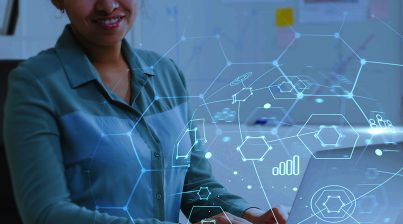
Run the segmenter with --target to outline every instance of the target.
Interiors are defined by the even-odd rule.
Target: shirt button
[[[159,158],[160,157],[160,153],[156,152],[154,152],[154,157]]]
[[[156,193],[156,198],[157,200],[161,200],[162,198],[162,194],[158,193],[157,195]]]

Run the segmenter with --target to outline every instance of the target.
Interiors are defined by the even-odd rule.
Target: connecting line
[[[304,223],[306,221],[314,217],[315,217],[315,215],[320,213],[320,212],[325,210],[326,209],[322,209],[322,210],[316,213],[312,214],[310,214],[312,215],[307,218],[297,223],[298,224]]]
[[[214,96],[221,91],[226,88],[230,86],[228,83],[227,85],[225,85],[217,90],[218,91],[213,92],[212,94],[207,97],[206,96],[206,100],[207,100]]]
[[[220,49],[221,50],[224,57],[227,63],[228,61],[229,63],[229,58],[228,58],[227,54],[226,54],[221,41],[218,37],[217,39]]]
[[[322,95],[318,94],[320,95],[314,94],[304,94],[304,96],[309,97],[346,97],[346,95],[338,95],[324,94]]]
[[[238,105],[238,114],[237,112],[238,116],[238,123],[239,131],[242,142],[244,141],[241,127],[240,114],[240,110],[241,104],[239,100]]]
[[[230,64],[235,65],[270,65],[273,63],[271,62],[233,62]]]
[[[258,92],[256,91],[266,90],[270,88],[271,87],[261,87],[263,88],[258,88],[251,91],[254,92]]]
[[[202,98],[203,104],[206,108],[207,111],[209,115],[211,120],[214,121],[214,119],[208,106],[204,98],[205,97]],[[217,128],[217,124],[215,124],[216,129]]]
[[[385,62],[371,61],[365,61],[368,63],[376,64],[387,65],[392,66],[403,67],[403,64],[389,63]]]
[[[306,37],[334,37],[334,34],[301,34],[301,36]]]
[[[254,83],[255,84],[259,79],[260,79],[266,75],[270,73],[275,69],[276,69],[276,67],[272,67],[271,69],[265,72],[251,83],[249,86],[250,89]]]
[[[281,124],[285,123],[285,119],[287,118],[298,102],[300,100],[296,99],[293,103],[289,109],[285,114],[281,121],[280,121],[276,127],[277,130],[281,125]]]
[[[103,206],[97,206],[97,208],[96,206],[97,210],[102,209],[117,210],[125,210],[125,207],[117,207]]]
[[[272,206],[265,191],[263,186],[259,175],[256,167],[255,161],[252,161],[253,166],[259,182],[260,186],[260,187],[262,190],[265,198],[268,204],[270,209],[272,209]],[[271,210],[274,218],[277,224],[279,223],[275,214],[274,214],[273,210]]]
[[[210,36],[212,35],[208,36],[196,36],[186,37],[186,40],[203,39],[212,39],[216,37],[214,36]]]
[[[358,158],[355,164],[356,165],[359,163],[366,152],[368,148],[370,145],[371,144],[366,144],[365,148],[364,149]],[[371,143],[374,137],[374,135],[371,135],[370,139]]]
[[[381,171],[378,170],[377,172],[380,173],[388,174],[397,176],[402,177],[403,177],[403,175],[401,174],[396,174],[391,172]]]
[[[302,136],[314,134],[318,133],[318,131],[314,131],[316,132],[310,132],[302,134],[291,136],[286,137],[274,140],[268,141],[267,142],[267,143],[271,143],[284,140],[297,137],[300,136]]]
[[[355,202],[363,197],[371,193],[380,187],[388,182],[396,176],[401,176],[397,173],[400,173],[403,169],[402,167],[400,170],[395,173],[390,173],[393,174],[392,176],[382,183],[380,184],[376,187],[369,191],[357,198],[353,200],[352,200],[345,205],[348,205],[352,203]],[[303,223],[308,220],[312,218],[323,211],[327,209],[325,208],[313,214],[307,218],[297,223],[299,224]],[[357,221],[359,223],[356,219],[355,221]]]
[[[359,55],[342,37],[338,38],[351,50],[356,57],[360,60],[362,59]]]
[[[169,49],[154,63],[154,67],[155,66],[162,60],[174,49],[181,44],[184,40],[180,40],[177,42]]]
[[[279,61],[289,49],[295,42],[296,40],[295,36],[293,39],[283,51],[277,59],[277,61]]]
[[[356,220],[353,216],[348,214],[348,212],[343,209],[343,207],[340,209],[344,212],[346,213],[344,214],[350,215],[348,216],[356,222],[356,223],[361,224],[358,220]]]
[[[306,221],[314,217],[318,214],[326,210],[327,210],[327,208],[323,208],[325,209],[320,210],[317,212],[312,214],[307,218],[297,223],[298,224],[304,223]]]
[[[214,84],[221,76],[228,67],[229,67],[231,66],[227,64],[220,72],[215,78],[213,81],[205,91],[203,94],[203,95],[207,95],[206,94]]]
[[[295,85],[293,85],[291,81],[288,77],[280,67],[281,66],[277,66],[277,68],[285,79],[286,79],[288,83],[292,84],[292,88],[296,91],[297,94],[301,93],[296,89]]]
[[[186,194],[196,193],[200,191],[199,190],[195,190],[193,191],[181,192],[173,194],[170,195],[172,196]]]
[[[403,39],[403,35],[401,34],[395,29],[390,25],[376,16],[377,15],[372,15],[373,18],[375,18],[388,28],[393,32],[399,36],[399,37]]]
[[[375,102],[378,100],[371,98],[362,96],[354,95],[355,98],[361,98],[366,100],[375,101]]]
[[[286,152],[289,157],[292,157],[288,149],[285,145],[282,140],[279,140],[280,143],[283,148]],[[279,136],[277,133],[276,137],[279,138]]]
[[[177,99],[192,98],[201,98],[198,96],[176,96],[174,97],[157,97],[160,99]]]
[[[364,66],[365,65],[361,64],[359,70],[357,74],[357,76],[355,80],[354,84],[352,88],[351,93],[354,93],[356,86],[358,82],[359,78],[361,74],[361,72]]]
[[[132,224],[135,224],[134,218],[132,217],[129,211],[126,211],[129,217]]]
[[[341,33],[343,28],[344,28],[345,21],[346,21],[347,14],[345,11],[343,21],[338,32],[339,33]]]
[[[369,120],[369,119],[364,112],[361,107],[357,102],[353,96],[352,99],[359,109],[367,121]]]
[[[150,104],[144,111],[134,125],[131,131],[129,132],[132,132],[136,127],[147,112],[155,102],[155,98]]]
[[[402,176],[398,174],[403,170],[403,168],[400,168],[396,173],[392,173],[393,175],[389,178],[374,188],[360,196],[354,200],[353,200],[346,204],[347,205],[360,199],[371,193],[377,189],[384,185],[391,180],[396,176]]]

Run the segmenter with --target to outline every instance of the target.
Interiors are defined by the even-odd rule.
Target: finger
[[[275,221],[277,221],[278,224],[284,224],[286,223],[284,218],[279,211],[278,208],[273,208],[272,211],[275,218],[274,222]]]

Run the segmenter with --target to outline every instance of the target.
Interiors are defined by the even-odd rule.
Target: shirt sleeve
[[[135,220],[122,217],[115,217],[79,206],[71,201],[64,174],[64,168],[62,160],[60,130],[58,126],[55,109],[46,90],[37,78],[25,68],[21,66],[10,73],[7,97],[5,108],[4,131],[6,153],[10,169],[14,193],[20,215],[24,223],[31,224],[43,224],[50,223],[69,224],[73,223],[78,224],[91,223],[102,224],[155,223],[164,223],[154,219]]]
[[[185,215],[189,218],[191,222],[197,222],[205,218],[209,218],[205,214],[192,212],[191,217],[189,217],[191,211],[194,206],[220,206],[225,211],[242,218],[244,212],[248,209],[252,207],[242,198],[229,192],[213,177],[211,165],[205,157],[205,152],[203,148],[200,144],[196,144],[196,147],[192,149],[190,166],[187,172],[185,180],[183,192],[197,191],[202,187],[207,187],[211,194],[208,200],[200,200],[197,194],[183,194],[181,204],[181,208]],[[186,89],[186,83],[182,72],[177,68],[185,89]],[[194,140],[199,138],[191,136],[192,145],[194,144]],[[190,131],[196,127],[189,127]],[[188,122],[192,125],[193,122]],[[189,117],[191,114],[189,111]]]

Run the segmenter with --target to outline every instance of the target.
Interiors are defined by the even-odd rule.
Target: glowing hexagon
[[[243,88],[242,90],[232,96],[232,104],[234,104],[238,102],[245,102],[249,97],[253,95],[253,93],[252,88]]]
[[[352,205],[350,197],[348,195],[345,190],[341,190],[338,189],[334,190],[324,190],[315,203],[315,205],[319,211],[320,211],[322,216],[325,218],[345,218]]]
[[[330,185],[320,189],[316,191],[311,200],[311,208],[316,217],[324,221],[332,223],[336,223],[341,222],[345,220],[351,216],[354,212],[356,205],[356,201],[354,196],[351,191],[341,186],[335,185]]]
[[[341,114],[312,114],[305,123],[297,134],[297,136],[302,143],[306,148],[312,154],[315,159],[351,159],[353,153],[358,140],[359,136],[358,132],[354,129],[346,118]],[[335,148],[337,147],[347,147],[351,149],[347,155],[339,155],[339,157],[326,157],[326,154],[322,154],[319,156],[315,153],[317,150],[324,149]],[[324,119],[328,125],[322,125],[318,126],[316,125],[324,122]],[[343,129],[339,128],[339,126],[343,126]]]
[[[208,187],[200,187],[199,191],[197,193],[199,197],[200,200],[209,200],[210,195],[212,194],[209,189]]]
[[[315,134],[315,136],[320,142],[323,148],[324,147],[337,147],[339,146],[339,142],[340,140],[343,136],[336,126],[335,125],[329,126],[321,125],[320,128],[319,132]]]
[[[282,82],[278,87],[281,93],[283,93],[288,92],[288,93],[292,91],[295,87],[292,83],[288,82]]]
[[[228,223],[232,223],[231,222],[227,215],[221,206],[193,206],[189,213],[187,224],[200,222],[200,223],[204,220],[205,223],[207,223],[206,221],[210,221],[208,223],[213,224],[214,220],[210,218],[218,214],[223,213]]]
[[[340,196],[328,196],[326,200],[323,204],[323,205],[326,209],[326,212],[329,213],[338,213],[342,212],[343,208],[345,205],[346,204],[342,201]]]
[[[296,89],[295,83],[298,83],[302,80],[295,76],[288,76],[286,77],[282,76],[278,78],[268,87],[268,88],[270,92],[274,99],[296,99],[298,98],[298,94],[301,93],[297,87]]]
[[[263,161],[263,160],[265,156],[272,148],[267,142],[265,136],[256,137],[246,136],[245,140],[243,142],[240,146],[237,147],[237,149],[240,153],[243,161]]]

